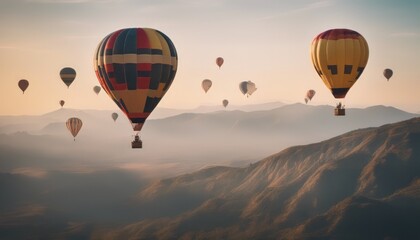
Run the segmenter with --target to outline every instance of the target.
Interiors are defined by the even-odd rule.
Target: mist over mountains
[[[48,170],[72,169],[76,171],[94,169],[120,168],[144,173],[155,177],[176,175],[189,172],[210,165],[243,166],[290,146],[320,141],[354,129],[378,126],[411,118],[419,115],[402,111],[391,107],[375,106],[363,109],[347,109],[347,117],[333,117],[333,106],[314,106],[299,104],[284,105],[280,103],[269,103],[260,105],[252,105],[252,109],[265,109],[278,105],[283,106],[271,109],[247,112],[238,110],[232,111],[225,110],[206,113],[185,113],[161,119],[149,119],[141,133],[144,146],[142,150],[132,150],[130,144],[134,134],[128,121],[122,113],[115,123],[111,118],[111,111],[62,109],[39,116],[0,116],[0,144],[1,156],[0,166],[3,171],[12,171],[23,166]],[[65,121],[72,116],[82,118],[83,126],[75,142],[65,126]],[[5,159],[15,159],[13,162]]]
[[[99,165],[96,169],[90,168],[69,169],[62,168],[63,161],[52,157],[45,164],[55,164],[57,169],[61,166],[62,170],[46,170],[40,167],[25,167],[29,160],[36,161],[48,158],[49,153],[38,157],[37,147],[20,155],[10,155],[9,159],[1,158],[0,188],[3,193],[0,198],[0,237],[7,239],[25,239],[32,237],[43,239],[418,239],[420,235],[417,224],[420,213],[420,117],[404,121],[375,128],[359,129],[316,143],[291,147],[260,161],[255,160],[245,167],[214,166],[173,177],[151,180],[149,176],[123,168],[105,169]],[[19,133],[5,136],[13,138],[23,134],[28,143],[37,141],[37,135]],[[51,135],[41,135],[51,137],[38,144],[50,144],[58,139]],[[16,160],[21,168],[12,167]]]

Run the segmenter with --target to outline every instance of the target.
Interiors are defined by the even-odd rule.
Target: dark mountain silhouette
[[[356,130],[322,142],[307,145],[292,147],[245,168],[213,167],[177,177],[161,180],[142,190],[137,196],[138,206],[147,206],[149,216],[141,221],[113,230],[97,231],[95,237],[113,239],[420,239],[420,230],[417,225],[420,214],[420,117],[409,120],[376,128]]]

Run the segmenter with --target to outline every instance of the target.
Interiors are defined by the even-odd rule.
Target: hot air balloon
[[[202,81],[202,87],[205,92],[206,94],[207,92],[211,87],[212,85],[212,81],[208,79],[206,79]]]
[[[29,85],[29,82],[25,79],[23,79],[19,81],[18,84],[19,88],[22,90],[23,94],[28,87]]]
[[[312,100],[312,99],[314,96],[316,92],[314,92],[316,91],[311,89],[307,91],[306,96],[307,99]]]
[[[101,87],[99,86],[94,86],[93,89],[94,92],[98,95],[101,90]]]
[[[388,82],[389,80],[392,76],[393,75],[393,71],[392,70],[387,68],[387,70],[386,68],[383,72],[383,74],[386,78]]]
[[[118,117],[118,114],[114,112],[113,114],[112,112],[112,116],[111,114],[113,121],[114,119],[114,123],[117,119]]]
[[[223,106],[226,108],[229,102],[227,99],[224,99],[222,102]]]
[[[81,120],[78,118],[74,117],[67,119],[66,125],[71,134],[73,135],[75,141],[75,138],[80,130],[83,124]]]
[[[239,84],[239,88],[242,93],[243,94],[245,95],[246,93],[247,97],[248,97],[254,93],[257,89],[255,83],[254,83],[250,81],[244,81]]]
[[[306,104],[307,104],[309,100],[307,100],[309,99],[305,97],[304,100]]]
[[[100,42],[94,56],[94,67],[96,74],[101,86],[117,105],[126,115],[132,123],[133,130],[136,131],[135,139],[132,143],[132,148],[142,148],[142,143],[138,135],[150,113],[154,110],[173,82],[177,69],[177,53],[174,45],[170,39],[164,34],[158,30],[146,28],[129,28],[116,31],[108,35]]]
[[[65,101],[64,100],[60,100],[59,103],[61,107],[63,107],[65,103]]]
[[[60,76],[62,80],[67,86],[68,88],[71,85],[74,80],[76,76],[76,71],[72,68],[68,67],[64,67],[60,72]]]
[[[242,94],[245,94],[243,95],[247,94],[247,83],[248,82],[244,81],[239,84],[239,88]]]
[[[222,57],[218,57],[216,60],[216,64],[219,66],[219,70],[220,69],[224,62],[224,59]]]
[[[334,97],[338,99],[344,98],[349,90],[358,79],[367,65],[368,57],[369,54],[368,45],[365,39],[362,35],[355,31],[347,29],[332,29],[321,33],[313,39],[311,47],[311,53],[312,61],[316,71],[323,81],[326,86],[330,89]],[[345,110],[340,103],[335,110],[335,115],[341,116],[345,114]]]

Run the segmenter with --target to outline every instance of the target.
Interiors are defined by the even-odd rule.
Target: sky
[[[158,107],[185,109],[194,108],[201,105],[221,105],[222,99],[228,99],[230,104],[241,105],[280,101],[287,103],[303,102],[307,89],[313,89],[317,92],[311,103],[315,105],[335,105],[337,101],[325,86],[315,71],[310,58],[310,45],[315,35],[332,28],[349,28],[361,33],[368,42],[370,54],[367,66],[363,74],[348,93],[343,103],[348,107],[366,107],[374,105],[392,106],[411,112],[419,112],[420,66],[420,1],[360,0],[299,0],[289,1],[267,0],[0,0],[0,115],[38,115],[58,109],[60,99],[67,101],[65,107],[81,109],[96,109],[119,110],[103,90],[98,96],[91,89],[98,84],[93,68],[93,54],[98,43],[108,34],[118,29],[132,27],[147,27],[160,30],[170,37],[177,49],[179,61],[178,70],[174,82]],[[77,77],[68,90],[58,75],[62,67],[73,67],[77,72]],[[238,86],[240,81],[252,80],[259,89],[248,99],[240,93]],[[27,79],[31,83],[24,95],[17,86],[19,79]],[[201,88],[202,79],[211,79],[214,84],[206,95]],[[385,68],[392,68],[395,73],[388,83],[382,74]],[[221,55],[226,60],[220,70],[214,60]]]

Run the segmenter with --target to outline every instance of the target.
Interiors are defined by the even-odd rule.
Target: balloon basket
[[[334,115],[337,116],[345,116],[345,109],[343,109],[335,108],[335,110]]]
[[[142,141],[138,138],[140,137],[136,136],[135,137],[134,141],[132,141],[132,146],[133,150],[135,148],[142,148]]]

